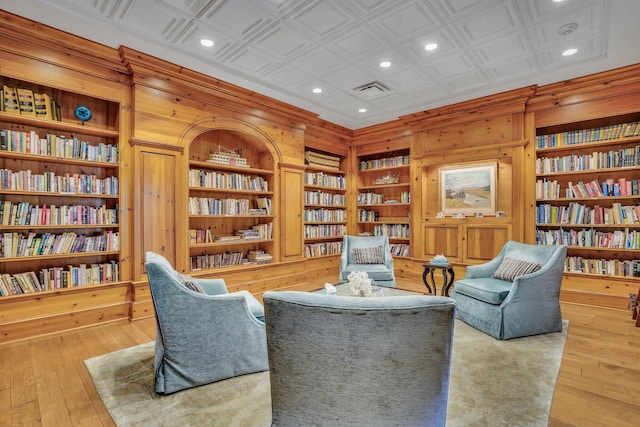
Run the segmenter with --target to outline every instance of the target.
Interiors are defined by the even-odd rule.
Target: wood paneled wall
[[[103,292],[106,298],[112,292],[107,319],[127,315],[122,305],[131,302],[128,315],[134,318],[153,314],[143,266],[145,250],[160,251],[186,273],[188,223],[185,206],[190,143],[199,135],[213,129],[229,129],[260,142],[273,158],[276,194],[273,201],[279,215],[276,248],[282,262],[245,271],[238,270],[220,273],[235,288],[261,292],[338,270],[338,257],[304,260],[302,252],[302,182],[305,147],[346,156],[348,183],[348,232],[354,232],[357,214],[355,186],[358,156],[409,148],[411,153],[411,257],[397,260],[396,274],[420,281],[423,260],[442,252],[456,260],[456,275],[464,275],[464,266],[491,258],[507,239],[533,242],[535,138],[536,127],[609,114],[637,111],[640,88],[640,66],[634,66],[539,88],[532,86],[406,116],[392,122],[353,131],[318,119],[318,115],[125,47],[112,49],[0,11],[0,74],[78,93],[101,97],[119,103],[121,214],[123,276],[130,285]],[[506,212],[505,219],[435,219],[439,206],[438,174],[441,168],[453,165],[495,162],[498,172],[497,208]],[[616,281],[614,286],[581,283],[572,279],[564,292],[572,301],[620,307],[631,283],[637,288],[637,280]],[[59,314],[55,304],[44,310],[57,319],[66,318],[57,327],[70,328],[104,319],[73,320],[72,309]],[[28,310],[39,298],[21,300],[16,310]],[[22,327],[16,329],[16,336],[26,337]]]

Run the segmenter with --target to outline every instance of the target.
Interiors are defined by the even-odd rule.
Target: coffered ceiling
[[[640,62],[640,0],[634,0],[408,0],[0,0],[1,9],[116,48],[123,45],[308,110],[333,123],[354,129],[394,120],[400,116],[533,84],[546,84]],[[214,41],[213,47],[203,47],[200,42],[203,37]],[[578,49],[572,57],[561,55],[568,48]],[[423,47],[428,43],[438,43],[436,50],[428,51]],[[380,68],[381,61],[391,61],[390,67]],[[323,90],[318,94],[311,92],[315,87]]]

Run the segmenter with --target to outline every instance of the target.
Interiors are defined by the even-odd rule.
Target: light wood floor
[[[53,427],[76,426],[114,426],[96,392],[83,361],[88,358],[154,340],[155,324],[153,318],[135,322],[123,321],[8,344],[0,345],[0,426],[48,426]],[[640,426],[640,328],[635,328],[628,312],[563,304],[563,317],[569,320],[569,332],[552,406],[550,426]],[[400,280],[399,287],[423,291],[423,284],[414,284]],[[298,286],[304,290],[319,287],[324,281]]]

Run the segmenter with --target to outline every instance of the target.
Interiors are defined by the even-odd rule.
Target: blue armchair
[[[444,426],[446,420],[453,338],[455,304],[451,298],[420,295],[411,296],[365,297],[338,296],[290,291],[267,291],[264,295],[269,361],[273,426],[283,427],[292,426]]]
[[[559,297],[567,246],[550,246],[532,245],[509,241],[494,259],[484,264],[467,267],[465,277],[455,282],[451,297],[456,300],[457,318],[497,339],[506,339],[562,331],[562,320]],[[528,272],[536,269],[535,265],[540,266],[535,272]]]
[[[156,394],[165,394],[245,374],[268,370],[268,363],[263,305],[246,290],[229,294],[223,279],[197,279],[179,274],[163,256],[147,251],[145,264],[155,311],[157,328],[154,366]]]
[[[387,236],[357,236],[345,235],[343,241],[338,282],[343,283],[348,281],[347,277],[352,272],[359,271],[363,271],[367,272],[369,277],[374,280],[376,285],[390,287],[395,287],[396,285],[394,270],[393,257],[390,252],[390,248],[389,241]]]

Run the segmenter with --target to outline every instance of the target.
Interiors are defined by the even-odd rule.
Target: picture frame
[[[456,213],[469,214],[473,216],[477,213],[488,215],[494,215],[496,210],[496,181],[497,163],[472,164],[440,168],[440,210],[448,215]]]

